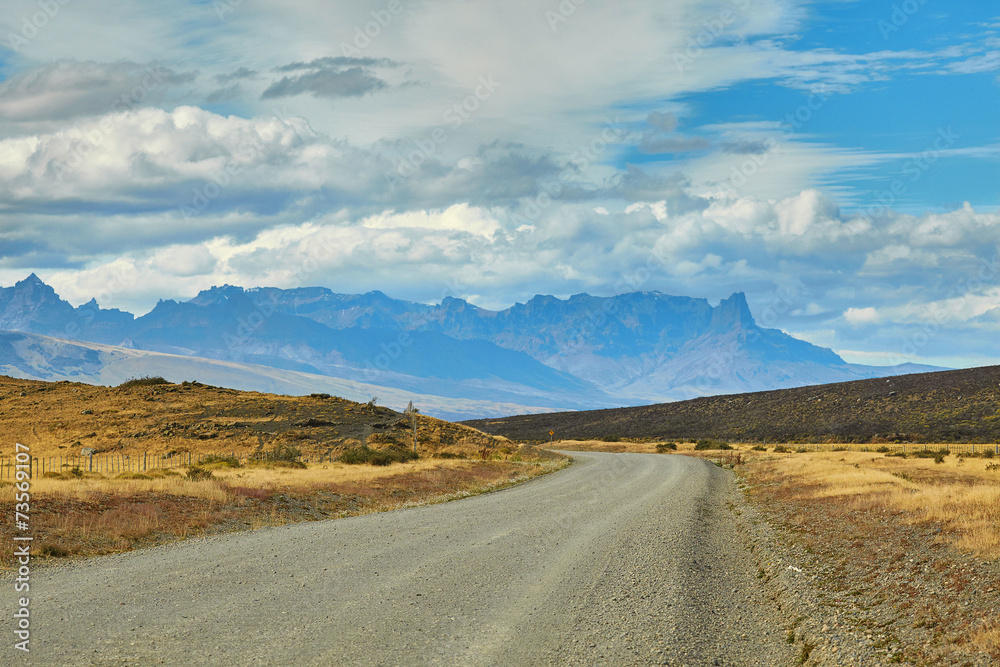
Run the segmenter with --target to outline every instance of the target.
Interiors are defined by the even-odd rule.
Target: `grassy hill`
[[[26,446],[35,460],[31,489],[32,557],[57,558],[112,553],[202,535],[303,521],[342,517],[462,497],[501,488],[559,469],[566,463],[556,455],[427,416],[417,417],[418,460],[409,456],[413,437],[409,419],[390,409],[320,394],[302,397],[238,391],[191,382],[177,384],[146,378],[111,388],[71,382],[47,382],[0,377],[0,513],[12,517],[16,503],[12,461],[16,443]],[[0,541],[11,542],[15,527],[12,521],[0,524]],[[0,562],[0,574],[14,562]],[[79,459],[84,450],[97,456]],[[154,455],[150,467],[144,453]]]
[[[83,448],[93,448],[98,454],[131,452],[212,454],[235,453],[241,456],[270,451],[283,446],[292,447],[313,458],[328,458],[366,442],[372,447],[411,447],[413,437],[409,419],[390,409],[319,394],[301,397],[239,391],[192,382],[172,383],[127,382],[115,388],[62,381],[53,383],[0,376],[0,430],[7,438],[0,446],[0,456],[12,456],[15,441],[30,445],[33,457],[79,455]],[[420,414],[417,427],[419,451],[426,453],[449,452],[468,455],[486,448],[503,447],[507,442],[466,427]]]
[[[550,430],[555,432],[555,439],[589,439],[616,438],[693,440],[706,439],[762,442],[851,442],[1000,443],[1000,366],[972,369],[927,373],[782,390],[700,398],[687,401],[639,407],[510,417],[462,422],[480,430],[518,440],[548,441]]]

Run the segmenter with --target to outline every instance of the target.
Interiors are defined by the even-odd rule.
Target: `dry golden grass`
[[[211,480],[194,481],[187,478],[181,471],[154,471],[146,475],[149,479],[126,475],[119,477],[111,476],[87,475],[81,478],[60,479],[46,478],[37,478],[32,481],[31,488],[32,495],[38,498],[51,497],[80,500],[89,500],[106,495],[117,496],[133,496],[143,494],[153,494],[194,497],[216,502],[225,502],[228,497],[225,491],[218,482]],[[0,502],[8,501],[13,488],[5,482],[4,486],[0,488]]]
[[[266,490],[297,490],[304,491],[336,484],[371,484],[396,477],[403,473],[419,473],[428,471],[459,470],[475,464],[466,460],[420,459],[411,463],[388,466],[348,465],[334,462],[309,465],[305,468],[273,466],[250,466],[237,468],[214,464],[204,467],[212,472],[212,479],[193,481],[184,474],[185,469],[165,471],[152,471],[139,475],[126,473],[118,476],[86,475],[80,478],[35,478],[31,484],[32,495],[47,495],[84,500],[103,494],[126,496],[147,493],[194,497],[223,503],[230,498],[225,489],[231,485]],[[14,488],[5,482],[0,488],[0,502],[10,500]]]
[[[996,655],[1000,654],[1000,622],[994,621],[973,635],[972,640],[973,644],[980,647],[986,652],[990,654]]]
[[[615,453],[656,453],[655,443],[642,443],[626,441],[616,442],[608,442],[596,440],[561,440],[546,445],[547,449],[570,451],[591,451]]]
[[[889,509],[901,511],[910,523],[939,523],[946,539],[959,548],[991,559],[1000,558],[1000,470],[988,469],[993,461],[949,456],[940,464],[931,459],[899,458],[860,452],[831,452],[757,455],[757,464],[768,479],[779,481],[799,498],[837,500],[856,510]]]

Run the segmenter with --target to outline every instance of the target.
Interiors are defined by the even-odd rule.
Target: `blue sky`
[[[755,0],[604,2],[600,0],[429,0],[140,2],[136,0],[12,0],[0,13],[0,284],[8,285],[34,271],[74,304],[96,296],[102,305],[144,313],[160,298],[188,298],[210,285],[323,285],[344,293],[374,290],[426,303],[457,295],[487,307],[505,307],[535,295],[608,294],[639,289],[719,299],[742,290],[761,321],[835,350],[852,361],[882,364],[916,361],[961,366],[1000,362],[1000,264],[1000,11],[982,3]]]

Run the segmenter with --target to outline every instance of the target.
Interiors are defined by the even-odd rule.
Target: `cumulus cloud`
[[[11,202],[20,200],[36,207],[39,199],[85,201],[135,201],[136,196],[146,200],[142,207],[153,205],[181,207],[184,203],[181,186],[213,183],[202,196],[214,201],[228,193],[256,188],[306,190],[320,189],[339,180],[339,187],[349,188],[357,173],[357,164],[350,164],[353,150],[346,144],[316,134],[302,118],[254,118],[222,117],[196,107],[179,107],[171,112],[150,108],[113,113],[91,121],[81,122],[64,132],[2,141],[4,159],[0,164],[5,183],[0,188]]]

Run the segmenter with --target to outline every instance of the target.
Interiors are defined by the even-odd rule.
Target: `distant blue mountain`
[[[143,317],[100,308],[95,300],[75,309],[33,274],[10,288],[0,288],[0,330],[17,331],[143,350],[260,365],[453,398],[486,397],[500,403],[559,409],[576,409],[646,403],[710,394],[780,388],[938,369],[919,366],[880,368],[848,364],[832,351],[757,325],[741,292],[712,307],[707,300],[644,291],[603,298],[582,294],[563,299],[541,295],[502,311],[490,311],[453,297],[433,306],[393,299],[378,291],[359,295],[338,294],[320,287],[294,289],[214,287],[185,302],[164,300]]]

